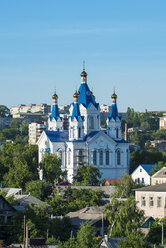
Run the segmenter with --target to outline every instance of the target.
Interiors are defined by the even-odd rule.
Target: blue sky
[[[126,111],[127,107],[133,107],[136,111],[153,110],[166,110],[165,94],[166,88],[166,0],[88,0],[81,1],[69,0],[30,0],[26,1],[18,0],[2,0],[0,3],[0,83],[1,87],[0,96],[0,104],[8,105],[8,107],[22,103],[27,104],[34,103],[38,104],[45,103],[51,104],[51,97],[53,93],[55,84],[59,98],[59,104],[70,104],[73,100],[73,95],[76,85],[79,87],[80,83],[80,74],[82,70],[82,61],[86,60],[86,70],[88,74],[88,81],[89,87],[94,89],[94,93],[98,102],[107,104],[111,104],[111,95],[115,86],[116,92],[118,96],[118,107],[119,111]]]

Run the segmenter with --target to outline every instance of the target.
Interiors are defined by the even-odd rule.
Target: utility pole
[[[28,224],[26,224],[26,248],[28,248]]]
[[[24,214],[24,241],[23,239],[24,248],[25,248],[25,239],[26,227],[26,219]]]
[[[162,224],[162,240],[161,241],[163,247],[164,244],[164,227],[163,220],[161,224]]]
[[[104,214],[102,212],[102,231],[101,236],[104,236]]]

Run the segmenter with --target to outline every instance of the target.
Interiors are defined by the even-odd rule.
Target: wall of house
[[[141,167],[143,166],[137,166],[139,167],[135,169],[135,170],[131,175],[132,178],[135,183],[141,183],[145,185],[150,185],[151,183],[151,178],[149,174]]]
[[[147,216],[151,216],[154,218],[161,218],[166,217],[166,211],[165,204],[166,196],[166,192],[156,192],[136,191],[135,196],[136,202],[137,200],[137,205],[139,209],[144,211],[146,217]],[[158,198],[161,197],[161,204],[159,207],[158,202]],[[151,198],[153,198],[153,206],[151,206],[150,201]],[[145,200],[145,204],[143,204],[143,196]]]
[[[154,177],[156,178],[151,177],[151,185],[162,184],[162,183],[166,183],[166,178],[160,177]]]

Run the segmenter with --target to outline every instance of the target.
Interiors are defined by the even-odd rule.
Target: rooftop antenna
[[[56,94],[56,86],[54,86],[54,91]]]
[[[115,85],[113,88],[113,92],[115,93]]]

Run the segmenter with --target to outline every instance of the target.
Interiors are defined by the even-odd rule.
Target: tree
[[[38,170],[37,172],[38,164],[38,147],[33,145],[27,145],[17,144],[13,143],[13,144],[9,143],[11,144],[2,145],[0,151],[0,179],[5,181],[5,185],[7,186],[16,187],[25,187],[25,183],[29,181],[38,179]]]
[[[27,195],[30,192],[33,196],[38,198],[43,201],[48,198],[49,194],[50,195],[52,191],[52,189],[48,182],[43,181],[39,180],[33,180],[35,181],[31,181],[27,182],[25,187]]]
[[[121,183],[117,184],[116,184],[115,188],[115,192],[111,195],[118,198],[126,198],[130,196],[132,194],[133,196],[133,192],[132,190],[134,187],[134,183],[130,175],[126,174],[124,174],[121,179]]]
[[[10,168],[8,172],[4,175],[5,185],[8,185],[6,186],[11,187],[24,188],[26,183],[31,180],[35,179],[34,175],[33,173],[29,171],[28,165],[27,163],[23,163],[20,159],[15,157],[13,160],[13,167]]]
[[[66,171],[62,171],[61,168],[61,159],[56,156],[58,155],[54,154],[46,154],[44,157],[44,158],[41,163],[41,168],[43,168],[44,178],[45,176],[46,181],[51,182],[49,183],[54,183],[55,180],[58,183],[64,179],[66,175]]]
[[[106,204],[105,209],[105,216],[107,220],[108,220],[110,224],[109,229],[109,233],[111,237],[127,237],[132,233],[136,233],[141,224],[141,223],[144,219],[144,216],[143,211],[141,211],[137,208],[136,203],[134,196],[130,196],[127,200],[119,200],[114,197],[112,198],[111,203]]]
[[[160,161],[166,162],[166,158],[162,152],[154,151],[141,150],[136,152],[131,152],[130,155],[130,173],[132,173],[136,167],[140,164],[158,164],[159,160]]]
[[[10,113],[10,110],[4,105],[0,105],[0,117],[4,117],[2,118],[6,117],[9,117]]]
[[[151,247],[146,241],[144,236],[140,233],[132,233],[128,235],[126,240],[120,241],[120,243],[119,248],[132,248],[130,247],[137,248],[149,248]]]
[[[161,219],[163,220],[156,219],[152,224],[150,228],[150,230],[148,234],[147,239],[148,241],[154,244],[154,243],[158,244],[161,243],[161,238],[162,230],[161,221],[165,222],[164,223],[164,237],[166,237],[166,218]],[[166,240],[163,241],[165,241],[164,244],[166,241]]]
[[[98,185],[100,184],[101,174],[99,168],[98,168],[93,165],[85,165],[81,167],[80,167],[77,172],[77,174],[74,178],[74,184],[77,185]]]
[[[77,239],[77,247],[82,248],[97,248],[98,246],[98,245],[95,239],[94,238],[94,237],[96,233],[95,227],[93,227],[91,222],[88,222],[81,224],[81,227],[79,231],[78,230]]]

